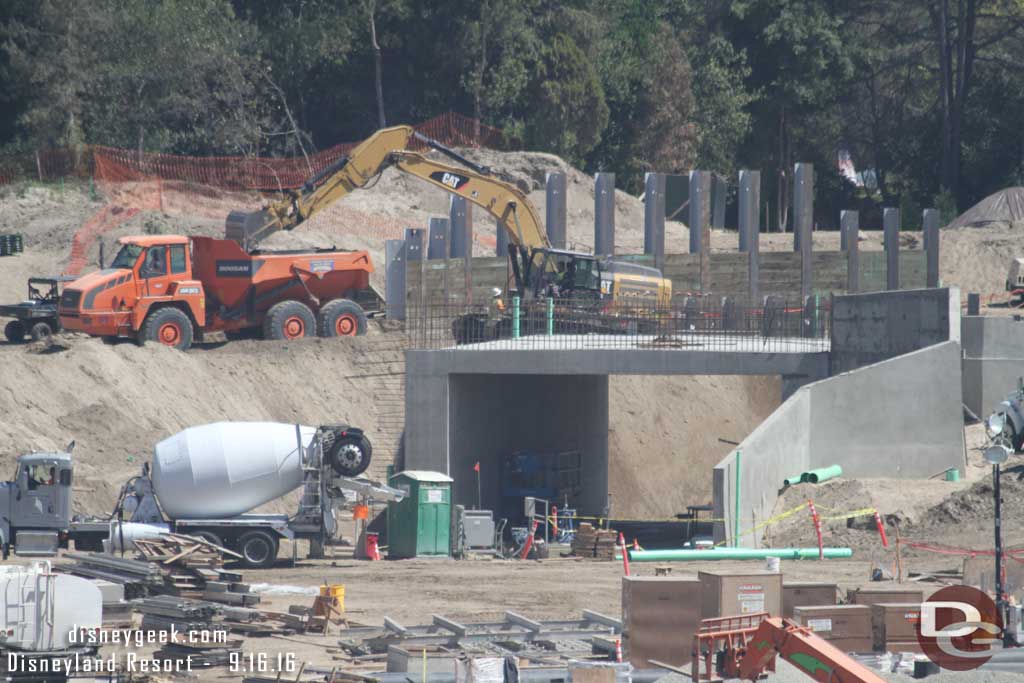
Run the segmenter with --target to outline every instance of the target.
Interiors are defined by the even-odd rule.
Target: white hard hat
[[[496,287],[492,289],[492,297],[500,297],[502,294],[502,290]]]

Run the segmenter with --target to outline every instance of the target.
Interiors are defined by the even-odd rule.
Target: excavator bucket
[[[280,229],[279,221],[269,211],[257,211],[253,212],[231,211],[226,219],[225,235],[227,239],[237,242],[247,251],[266,237]]]

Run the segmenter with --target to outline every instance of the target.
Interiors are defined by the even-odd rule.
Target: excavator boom
[[[402,171],[418,177],[446,191],[463,197],[488,212],[504,225],[513,243],[526,248],[545,248],[549,245],[539,217],[524,193],[514,186],[489,176],[491,169],[476,164],[448,147],[405,125],[379,130],[350,152],[308,179],[299,190],[289,191],[285,198],[269,204],[260,211],[252,213],[232,212],[228,217],[226,236],[249,250],[276,231],[292,229],[355,190],[364,187],[387,166],[395,165]],[[439,163],[408,149],[413,138],[459,162],[465,168]]]

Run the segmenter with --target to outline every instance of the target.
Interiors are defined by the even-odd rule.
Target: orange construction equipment
[[[727,677],[755,681],[766,671],[775,671],[775,659],[778,655],[815,680],[824,683],[885,683],[884,679],[808,629],[790,620],[770,616],[766,613],[755,614],[704,620],[693,640],[691,674],[693,681],[717,681]]]
[[[245,251],[235,240],[162,235],[121,238],[121,250],[107,269],[85,275],[68,285],[61,296],[59,312],[62,327],[99,336],[136,338],[141,342],[156,342],[184,350],[205,333],[217,331],[231,332],[251,328],[261,329],[265,339],[293,339],[312,336],[346,336],[366,333],[367,317],[362,307],[351,299],[367,288],[373,267],[368,253],[335,250],[302,252]]]

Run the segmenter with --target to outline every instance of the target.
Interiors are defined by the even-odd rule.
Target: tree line
[[[344,141],[357,141],[383,125],[418,122],[452,109],[502,129],[523,148],[559,154],[587,171],[615,171],[621,187],[639,192],[645,171],[683,172],[699,166],[734,179],[739,168],[761,169],[771,225],[787,222],[794,161],[815,163],[819,217],[834,225],[840,208],[861,208],[869,223],[882,205],[903,207],[905,223],[912,227],[923,206],[939,206],[949,216],[1001,187],[1022,184],[1024,76],[1018,66],[1024,45],[1024,0],[284,0],[7,0],[0,8],[0,152],[12,153],[44,147],[95,144],[199,155],[302,155]],[[837,168],[843,151],[864,174],[860,185],[843,178]]]

